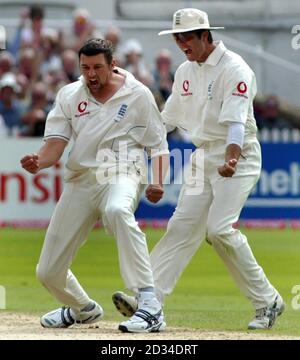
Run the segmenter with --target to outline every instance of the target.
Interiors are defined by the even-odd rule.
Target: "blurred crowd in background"
[[[156,55],[154,64],[149,64],[143,57],[143,46],[135,39],[130,39],[125,42],[122,41],[120,28],[110,27],[105,33],[101,33],[94,25],[90,13],[84,9],[76,9],[73,15],[73,24],[71,36],[65,34],[60,30],[45,27],[44,22],[46,14],[43,8],[38,5],[32,5],[22,12],[18,29],[4,50],[0,51],[0,134],[7,136],[26,137],[36,137],[43,136],[46,117],[53,105],[57,91],[63,86],[77,80],[79,76],[78,59],[77,52],[86,40],[92,37],[100,37],[111,41],[115,47],[115,57],[117,61],[117,65],[133,73],[136,78],[150,88],[153,93],[159,107],[162,111],[165,102],[171,92],[174,76],[171,53],[166,49],[160,49]],[[295,123],[282,114],[279,99],[274,96],[266,96],[266,98],[255,103],[255,112],[258,129],[291,129],[295,127]],[[189,141],[185,134],[176,130],[171,136],[177,139]]]

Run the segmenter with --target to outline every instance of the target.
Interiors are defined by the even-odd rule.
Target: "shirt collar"
[[[219,62],[227,49],[226,48],[222,41],[215,41],[214,43],[216,46],[214,50],[212,52],[208,57],[205,62],[205,64],[213,66],[216,66]]]

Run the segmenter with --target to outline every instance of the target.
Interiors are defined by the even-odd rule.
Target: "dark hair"
[[[36,19],[43,19],[44,17],[44,8],[41,6],[37,4],[33,4],[35,5],[31,5],[29,11],[29,16],[31,20]]]
[[[110,41],[98,38],[94,38],[87,40],[84,44],[80,49],[78,53],[79,59],[80,59],[81,54],[83,54],[87,56],[92,56],[100,54],[104,54],[106,60],[109,65],[112,63],[113,57],[113,53],[114,49],[113,45]]]
[[[210,30],[202,29],[200,30],[195,30],[194,32],[199,39],[200,39],[202,35],[204,32],[208,32],[208,41],[210,44],[213,43],[213,38]]]

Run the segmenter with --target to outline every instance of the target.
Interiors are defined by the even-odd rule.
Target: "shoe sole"
[[[123,294],[119,292],[116,293],[112,295],[112,300],[116,308],[122,315],[126,317],[130,317],[133,316],[133,315],[137,309],[138,308],[135,308],[130,304],[123,298]]]
[[[55,329],[53,328],[62,329],[67,328],[73,325],[75,324],[71,324],[68,326],[64,325],[64,324],[61,326],[55,326],[47,323],[43,323],[41,319],[40,320],[40,325],[44,328],[50,328]]]
[[[123,325],[119,325],[119,327],[118,327],[121,332],[128,333],[150,333],[161,332],[165,330],[166,328],[166,324],[167,323],[163,322],[161,324],[155,325],[151,328],[147,329],[129,329],[125,326]]]

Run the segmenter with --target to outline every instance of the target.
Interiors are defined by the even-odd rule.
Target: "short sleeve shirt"
[[[158,149],[162,152],[168,153],[165,128],[153,96],[149,89],[136,80],[131,74],[119,68],[127,76],[124,85],[104,104],[97,102],[86,86],[83,78],[76,82],[65,86],[58,93],[54,107],[48,114],[44,136],[45,140],[52,138],[58,138],[69,141],[72,137],[74,141],[66,167],[72,171],[83,171],[89,168],[97,168],[99,164],[97,158],[97,154],[100,149],[110,149],[114,151],[117,147],[118,141],[126,142],[129,150],[144,150],[145,148]]]
[[[191,136],[192,141],[196,146],[205,141],[211,141],[223,139],[226,140],[228,129],[228,123],[233,122],[241,123],[245,125],[245,141],[248,135],[255,134],[257,130],[255,119],[253,113],[253,102],[256,92],[256,82],[254,73],[240,56],[226,49],[222,42],[216,42],[216,47],[204,63],[191,62],[187,61],[182,64],[176,71],[172,94],[168,99],[162,114],[163,119],[165,123],[187,130]]]

